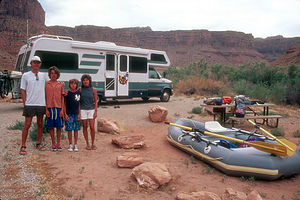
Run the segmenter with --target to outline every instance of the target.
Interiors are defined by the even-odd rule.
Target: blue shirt
[[[79,114],[79,105],[81,94],[79,91],[74,92],[68,91],[68,93],[66,97],[66,113],[69,114]]]

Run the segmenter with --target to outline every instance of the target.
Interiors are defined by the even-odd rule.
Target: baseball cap
[[[40,62],[41,64],[41,60],[39,56],[35,56],[31,59],[30,63],[32,63],[34,61]]]

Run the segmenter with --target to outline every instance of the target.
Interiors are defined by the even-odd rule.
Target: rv
[[[89,42],[75,41],[71,37],[48,35],[38,35],[30,38],[27,44],[21,47],[17,59],[15,70],[23,73],[27,71],[31,70],[30,61],[32,57],[36,55],[40,57],[42,61],[40,72],[47,73],[49,67],[54,66],[58,67],[61,73],[59,81],[64,81],[67,90],[69,80],[75,78],[80,81],[82,74],[90,74],[92,78],[92,85],[97,89],[97,93],[100,101],[109,98],[117,99],[120,98],[133,98],[138,97],[144,100],[154,97],[159,97],[161,101],[165,102],[169,101],[170,97],[173,93],[173,86],[172,81],[164,78],[156,71],[155,67],[170,67],[170,62],[166,52],[162,51],[138,48],[119,46],[114,43],[101,41],[93,43]],[[20,79],[15,79],[15,86],[13,92],[14,97],[20,96]]]

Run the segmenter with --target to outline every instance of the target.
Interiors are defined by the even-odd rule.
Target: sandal
[[[91,148],[92,150],[96,150],[97,148],[94,144]]]
[[[86,150],[91,150],[91,147],[90,146],[86,146]]]
[[[52,151],[57,151],[57,149],[56,144],[53,144],[52,147]]]
[[[44,145],[42,145],[39,143],[40,144],[36,144],[36,149],[38,149],[40,151],[45,151],[46,149]]]
[[[27,154],[26,150],[26,146],[21,146],[19,153],[21,155],[26,155]]]

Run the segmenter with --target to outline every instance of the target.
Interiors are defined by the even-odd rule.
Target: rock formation
[[[270,64],[272,64],[272,66],[288,66],[292,64],[297,65],[295,66],[300,66],[300,44],[299,44],[290,48],[286,53],[286,54],[280,57]]]
[[[113,42],[119,45],[154,49],[166,51],[170,58],[172,66],[181,67],[203,59],[209,64],[236,65],[247,63],[266,61],[272,61],[285,53],[293,45],[300,43],[300,37],[292,38],[284,38],[281,36],[272,37],[264,39],[255,38],[250,34],[246,34],[241,32],[229,31],[188,30],[164,31],[152,31],[150,27],[140,27],[113,29],[109,27],[87,26],[76,26],[75,28],[58,26],[53,26],[47,27],[44,25],[45,17],[45,13],[38,0],[29,0],[25,1],[19,0],[0,0],[0,69],[7,69],[12,70],[16,61],[18,51],[23,44],[25,44],[27,37],[27,20],[28,22],[28,37],[41,34],[49,34],[70,36],[77,40],[94,42],[99,41],[106,41]]]
[[[285,54],[288,50],[288,49],[297,44],[300,44],[300,37],[288,38],[283,38],[285,37],[278,35],[280,36],[269,37],[265,39],[257,38],[254,39],[253,45],[256,50],[260,53],[264,55],[265,59],[271,62],[275,60],[279,57]]]

